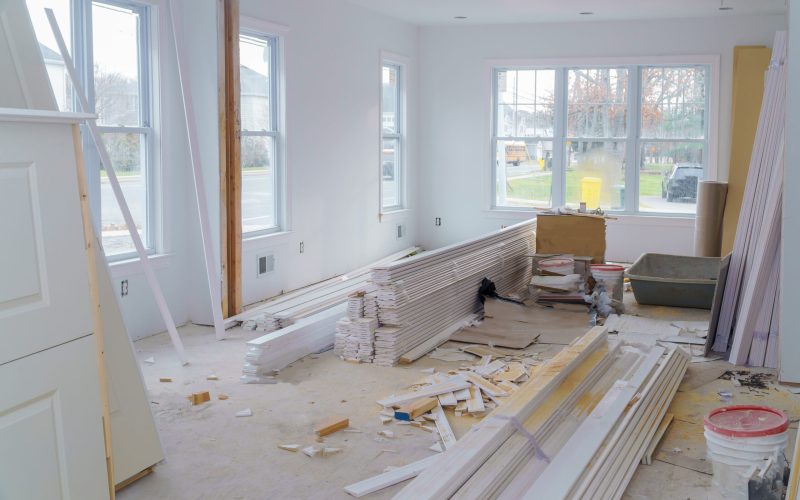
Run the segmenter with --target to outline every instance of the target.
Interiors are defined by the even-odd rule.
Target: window
[[[81,82],[98,117],[97,126],[102,135],[139,234],[148,251],[155,250],[155,152],[152,101],[153,75],[150,47],[150,8],[146,5],[126,1],[52,0],[28,0],[28,5],[59,108],[63,110],[77,110],[71,82],[43,11],[45,7],[53,8],[64,36],[70,38],[71,50],[78,72],[84,78]],[[93,196],[93,209],[99,212],[100,229],[105,254],[112,260],[135,257],[135,248],[105,172],[96,154],[89,150],[86,155],[88,170],[96,173],[96,178],[90,180],[90,190]]]
[[[381,68],[381,138],[380,145],[381,149],[380,162],[381,188],[381,212],[389,212],[404,208],[405,193],[404,144],[404,122],[405,118],[404,99],[404,65],[392,62],[384,61]]]
[[[247,237],[279,231],[281,218],[281,180],[278,105],[277,51],[278,39],[271,36],[252,33],[241,33],[239,42],[240,58],[241,119],[242,233]]]
[[[696,208],[697,182],[705,177],[708,158],[708,94],[710,65],[631,65],[495,68],[494,73],[493,140],[494,208],[528,209],[564,206],[576,208],[584,201],[590,209],[599,208],[626,213],[694,214]]]

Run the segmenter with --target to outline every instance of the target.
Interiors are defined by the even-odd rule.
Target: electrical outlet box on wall
[[[267,254],[263,254],[257,255],[256,260],[256,277],[261,278],[266,276],[274,272],[275,268],[275,258],[273,253],[269,253]]]

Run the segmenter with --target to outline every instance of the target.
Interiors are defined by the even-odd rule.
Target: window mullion
[[[553,163],[551,193],[553,207],[559,207],[565,205],[566,195],[566,160],[567,156],[565,152],[566,143],[567,115],[567,81],[565,68],[558,68],[555,73],[555,104],[553,151]]]
[[[628,117],[626,147],[625,190],[625,211],[631,213],[638,212],[639,196],[639,182],[640,146],[639,142],[641,115],[640,76],[640,67],[631,65],[628,69]]]

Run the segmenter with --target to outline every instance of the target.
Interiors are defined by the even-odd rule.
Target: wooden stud
[[[411,421],[437,407],[438,405],[438,399],[431,397],[421,398],[411,402],[394,411],[394,415],[395,419],[406,421]]]
[[[85,250],[90,292],[92,320],[95,347],[97,359],[98,376],[102,409],[102,421],[105,449],[105,456],[109,494],[111,500],[115,498],[113,467],[111,425],[108,379],[106,369],[104,329],[102,319],[99,287],[97,275],[96,238],[94,231],[89,203],[86,172],[79,125],[74,123],[71,127],[73,143],[76,158],[76,167],[84,237]]]
[[[331,434],[339,430],[347,428],[349,425],[349,419],[335,416],[331,416],[315,424],[314,429],[315,434],[321,437]]]
[[[200,392],[194,393],[186,397],[194,405],[198,405],[210,401],[210,393],[207,391]]]

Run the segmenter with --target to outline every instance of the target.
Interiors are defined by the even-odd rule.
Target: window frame
[[[286,27],[246,16],[240,16],[239,39],[243,36],[259,39],[271,44],[270,71],[270,120],[273,130],[263,131],[252,131],[240,130],[240,140],[245,137],[271,137],[274,145],[274,176],[273,193],[275,226],[268,228],[245,232],[242,228],[242,237],[243,241],[286,232],[289,224],[287,195],[288,175],[286,167],[285,112],[285,73],[284,58]],[[240,176],[242,171],[240,162]]]
[[[407,177],[408,173],[407,164],[407,100],[408,58],[403,56],[385,51],[381,51],[378,78],[379,99],[378,114],[378,158],[379,214],[384,215],[407,210]],[[396,125],[397,133],[384,133],[383,126],[383,71],[386,66],[397,68],[397,98]],[[397,203],[393,205],[384,205],[383,174],[383,140],[396,140],[398,144],[397,153],[398,162],[395,166],[395,174],[397,181]]]
[[[576,68],[628,68],[627,135],[616,140],[625,143],[625,201],[623,210],[607,210],[616,215],[655,217],[695,217],[695,214],[675,212],[647,212],[639,210],[639,176],[642,142],[705,142],[704,180],[716,180],[718,175],[719,75],[720,55],[670,56],[550,59],[494,59],[486,61],[490,95],[487,122],[490,127],[487,169],[488,187],[485,191],[485,210],[497,213],[516,213],[523,215],[566,205],[566,165],[565,150],[567,138],[567,102],[568,70]],[[497,72],[507,70],[555,70],[555,106],[553,152],[553,171],[551,193],[551,207],[518,207],[498,205],[496,191],[498,168],[496,162],[498,141],[510,139],[497,136],[498,103]],[[701,140],[663,139],[648,139],[641,136],[640,118],[641,108],[640,90],[642,69],[649,67],[687,67],[706,66],[705,138]],[[540,138],[528,137],[511,140],[545,140]],[[627,186],[636,186],[633,190]]]

